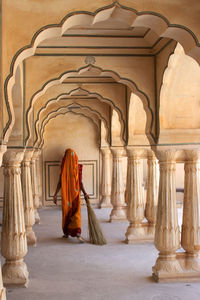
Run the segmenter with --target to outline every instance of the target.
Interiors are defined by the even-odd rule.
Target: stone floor
[[[106,300],[170,300],[174,299],[186,300],[190,299],[195,300],[200,299],[200,282],[190,283],[191,282],[178,283],[155,283],[151,277],[151,269],[155,262],[157,255],[157,251],[152,243],[142,244],[134,244],[128,245],[124,243],[125,234],[128,222],[112,223],[108,222],[110,210],[106,209],[94,209],[101,223],[103,230],[108,242],[106,246],[97,246],[87,243],[83,244],[79,244],[75,238],[63,239],[61,228],[61,209],[53,208],[40,209],[41,224],[33,226],[38,238],[37,247],[29,247],[29,251],[25,258],[26,263],[30,274],[30,280],[28,288],[7,288],[7,300]],[[83,236],[87,238],[87,217],[86,208],[82,207],[82,218]]]

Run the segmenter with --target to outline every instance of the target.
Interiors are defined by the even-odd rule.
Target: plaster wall
[[[160,143],[177,141],[178,142],[189,142],[187,141],[199,142],[199,133],[200,123],[199,119],[200,109],[200,88],[199,84],[200,72],[200,68],[196,61],[195,61],[190,57],[184,54],[183,48],[178,44],[178,47],[173,55],[171,56],[168,67],[165,72],[164,79],[164,84],[162,88],[160,102],[160,138],[159,136]]]
[[[72,148],[77,154],[79,159],[83,165],[83,182],[86,190],[91,197],[92,203],[97,204],[99,203],[99,147],[97,143],[98,133],[91,121],[86,118],[74,115],[71,112],[66,115],[61,115],[50,121],[46,127],[44,137],[43,158],[44,176],[44,186],[46,201],[46,205],[52,204],[52,197],[55,191],[55,190],[59,176],[59,172],[60,168],[59,165],[62,159],[64,153],[67,148]]]
[[[146,144],[144,145],[149,144],[149,142],[145,133],[146,131],[146,122],[147,118],[146,117],[146,113],[144,110],[143,105],[139,97],[136,95],[132,93],[130,98],[129,113],[129,123],[128,121],[129,132],[128,145],[136,145],[140,144],[141,145]]]

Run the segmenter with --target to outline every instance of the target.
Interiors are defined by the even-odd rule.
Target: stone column
[[[148,152],[148,158],[147,162],[148,166],[148,170],[147,191],[147,198],[145,210],[145,216],[148,221],[149,225],[149,230],[148,228],[149,234],[153,236],[154,238],[155,230],[156,218],[158,199],[158,195],[159,179],[158,166],[158,162],[154,153],[151,149]]]
[[[0,300],[6,300],[6,290],[3,285],[2,275],[1,264],[0,265]],[[7,149],[7,146],[5,145],[0,145],[0,167],[2,164],[2,158]]]
[[[185,260],[186,268],[198,272],[200,277],[200,151],[196,150],[186,150],[185,174],[184,195],[183,218],[182,226],[181,243],[182,246],[186,252],[186,262]]]
[[[38,189],[39,204],[39,208],[42,208],[43,204],[42,199],[42,195],[40,191],[41,179],[40,172],[39,159],[41,154],[41,150],[37,150],[36,163],[36,172],[38,180],[37,179]]]
[[[111,148],[112,153],[113,157],[113,168],[112,179],[111,198],[111,202],[113,206],[113,208],[110,215],[110,222],[115,221],[122,220],[126,220],[127,216],[126,215],[126,207],[124,193],[124,186],[122,170],[122,159],[124,152],[124,148],[120,147],[119,148],[115,147],[117,148]]]
[[[33,153],[33,155],[31,161],[31,174],[32,182],[33,198],[33,202],[35,213],[35,223],[39,223],[40,222],[40,218],[37,210],[39,207],[40,203],[38,189],[38,180],[36,168],[36,160],[38,155],[38,151],[36,149]]]
[[[126,242],[131,243],[137,240],[142,240],[144,237],[144,228],[142,222],[144,218],[144,204],[142,184],[142,171],[141,156],[143,151],[135,149],[136,148],[127,147],[128,161],[127,189],[126,190],[126,203],[128,204],[127,213],[127,219],[129,220],[130,224],[127,230],[126,235]]]
[[[32,227],[35,223],[35,218],[33,202],[33,197],[32,186],[31,177],[30,164],[31,158],[33,154],[33,151],[27,150],[26,150],[22,164],[22,186],[23,196],[24,212],[25,224],[27,241],[29,245],[35,245],[36,243],[36,239],[35,234],[32,228]]]
[[[5,285],[13,285],[26,286],[28,282],[28,273],[26,265],[23,261],[23,257],[27,254],[27,243],[25,225],[24,218],[24,214],[22,194],[21,185],[21,170],[20,165],[24,155],[24,152],[7,151],[3,158],[4,166],[4,195],[3,218],[2,226],[1,245],[2,254],[5,258],[5,263],[2,270],[4,282]]]
[[[107,147],[103,147],[105,148],[101,148],[102,156],[102,170],[101,189],[101,194],[102,196],[100,205],[101,209],[103,207],[111,207],[111,179],[112,181],[111,174],[112,176],[111,167],[111,152],[109,148]]]
[[[176,151],[172,149],[167,150],[161,150],[156,152],[160,165],[160,175],[159,192],[157,214],[157,218],[155,232],[155,245],[159,252],[159,256],[153,269],[153,276],[156,281],[169,278],[177,277],[177,273],[181,272],[181,268],[176,256],[176,250],[180,247],[179,234],[179,230],[177,213],[176,198],[175,174],[176,166]]]

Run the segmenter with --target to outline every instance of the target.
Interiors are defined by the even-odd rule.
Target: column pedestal
[[[23,257],[27,254],[27,243],[25,227],[23,203],[21,185],[21,170],[20,165],[24,155],[24,152],[7,151],[3,158],[4,164],[4,195],[3,218],[2,227],[1,244],[2,254],[5,258],[5,263],[3,266],[2,271],[3,279],[5,286],[27,286],[28,282],[28,273],[26,265],[23,261]]]
[[[117,148],[113,148],[111,149],[113,156],[113,166],[112,181],[111,198],[111,202],[113,206],[113,208],[110,215],[110,222],[126,220],[127,218],[127,208],[124,195],[125,193],[124,189],[124,185],[122,173],[122,158],[124,153],[124,149],[121,147]]]

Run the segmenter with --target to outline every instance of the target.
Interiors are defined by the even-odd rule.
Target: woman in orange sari
[[[53,198],[54,203],[57,204],[57,195],[61,187],[62,205],[62,226],[64,237],[68,237],[69,235],[73,237],[77,237],[80,242],[84,242],[81,236],[81,204],[80,191],[83,191],[84,197],[86,200],[89,198],[83,186],[82,179],[82,165],[78,164],[78,157],[75,152],[71,149],[67,149],[64,156],[62,160],[60,178]]]

